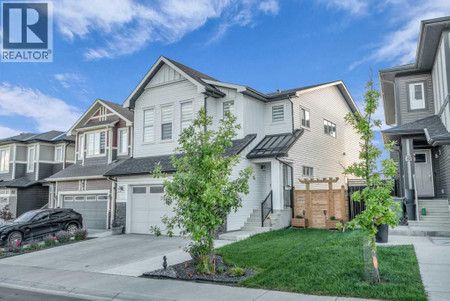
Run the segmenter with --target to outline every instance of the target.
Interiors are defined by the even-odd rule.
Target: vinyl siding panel
[[[54,161],[55,157],[55,146],[40,145],[39,158],[39,160],[50,161]]]
[[[17,202],[17,216],[18,216],[30,210],[39,209],[48,203],[48,187],[37,185],[24,189],[18,189]]]
[[[396,78],[396,85],[398,88],[398,97],[399,121],[399,125],[404,124],[428,117],[434,114],[434,100],[432,80],[430,74],[423,74],[421,75],[416,75],[400,77]],[[411,83],[417,82],[420,81],[425,81],[425,97],[426,109],[420,110],[410,111],[408,98],[409,90],[408,84]]]
[[[441,39],[435,58],[432,71],[433,85],[433,89],[435,101],[435,114],[437,115],[440,111],[445,102],[445,100],[449,92],[448,85],[449,85],[450,75],[447,73],[450,69],[450,55],[449,44],[444,42],[449,40],[449,32],[444,32]],[[447,106],[444,113],[441,117],[443,123],[450,132],[450,108]]]
[[[441,154],[439,158],[440,172],[439,176],[441,185],[440,186],[441,191],[438,191],[438,195],[441,195],[441,197],[450,198],[450,145],[439,146]]]
[[[292,132],[292,115],[291,104],[289,100],[281,100],[264,104],[264,129],[265,135],[268,135],[282,133],[287,133]],[[282,105],[283,105],[284,109],[284,120],[280,122],[272,122],[272,107]]]
[[[98,180],[86,180],[86,189],[87,191],[92,190],[110,190],[112,186],[112,182],[106,179],[100,179]]]
[[[27,148],[26,146],[16,145],[16,149],[15,158],[16,161],[21,161],[26,162],[27,160]]]
[[[294,160],[294,185],[296,189],[305,189],[305,185],[301,184],[297,178],[303,178],[303,166],[314,167],[314,177],[339,177],[339,182],[334,186],[337,188],[344,183],[343,166],[348,166],[359,160],[359,138],[355,131],[350,126],[346,124],[344,118],[347,113],[351,111],[345,100],[342,96],[337,87],[334,86],[305,93],[294,99],[294,128],[301,128],[300,112],[300,108],[304,108],[310,110],[310,128],[304,130],[304,132],[289,152],[289,158]],[[328,120],[336,124],[337,132],[336,138],[330,136],[324,133],[323,119]],[[313,188],[324,188],[323,185],[318,184],[310,186]]]
[[[204,103],[203,95],[197,92],[197,86],[186,80],[160,86],[153,87],[148,89],[137,99],[135,109],[134,157],[139,157],[154,156],[173,153],[177,143],[178,136],[181,132],[180,117],[180,102],[189,101],[193,101],[193,111],[197,113]],[[161,141],[161,105],[168,105],[173,104],[173,107],[172,140],[166,141]],[[155,108],[154,135],[154,143],[143,143],[143,110],[147,108]]]

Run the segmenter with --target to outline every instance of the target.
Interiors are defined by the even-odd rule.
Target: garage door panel
[[[67,201],[63,196],[63,208],[71,208],[78,213],[82,214],[83,220],[83,224],[85,228],[98,229],[106,229],[107,217],[107,196],[105,195],[94,196],[90,195],[91,196],[74,196],[77,201],[73,201],[74,198],[71,195]]]

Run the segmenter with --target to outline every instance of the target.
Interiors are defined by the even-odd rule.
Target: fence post
[[[345,205],[345,186],[343,185],[341,186],[340,197],[340,202],[342,218],[345,223],[348,219],[347,218],[347,211]]]

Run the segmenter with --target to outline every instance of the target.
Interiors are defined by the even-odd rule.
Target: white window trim
[[[163,142],[170,142],[174,140],[174,108],[173,104],[169,104],[167,105],[162,105],[160,108],[160,141]],[[165,122],[163,123],[163,117],[162,114],[163,108],[168,108],[169,106],[172,110],[171,122],[170,120],[171,127],[172,131],[171,132],[171,138],[169,139],[163,139],[162,134],[163,134],[162,132],[163,124],[170,124],[169,123],[169,122]]]
[[[34,172],[35,168],[36,158],[36,146],[29,146],[27,150],[27,173],[32,172]],[[33,150],[33,160],[31,165],[30,162],[30,152],[32,148]]]
[[[119,128],[118,131],[118,154],[121,155],[126,155],[128,154],[129,142],[129,133],[128,128]],[[120,151],[122,146],[122,143],[121,134],[123,131],[124,133],[125,131],[127,140],[125,150],[122,152]]]
[[[108,135],[106,130],[99,130],[95,131],[85,132],[85,139],[84,143],[86,144],[86,158],[92,158],[101,157],[105,157],[107,153],[108,141]],[[101,132],[105,133],[105,150],[104,154],[99,154],[89,155],[89,148],[88,137],[90,134],[103,133]],[[99,150],[100,152],[100,147]]]
[[[416,82],[414,83],[410,83],[408,84],[409,102],[409,111],[424,110],[428,109],[427,108],[425,96],[425,86],[423,82]],[[422,98],[423,106],[418,108],[412,108],[412,102],[415,101],[416,101],[415,96],[415,86],[417,86],[417,85],[421,86]],[[412,99],[412,96],[414,96],[414,99]]]
[[[233,109],[229,111],[232,113],[230,114],[236,115],[235,110],[236,112],[235,101],[234,99],[231,100],[226,100],[222,102],[222,118],[225,118],[225,104],[229,103],[233,103],[232,104]]]
[[[299,112],[300,118],[300,125],[302,128],[310,130],[311,128],[311,114],[309,109],[301,106],[299,106],[300,110]],[[309,113],[309,126],[303,126],[302,123],[302,110],[304,110],[304,111]]]
[[[281,124],[286,123],[286,113],[285,104],[274,104],[270,106],[271,123],[274,124]],[[283,120],[278,121],[274,121],[273,118],[273,109],[274,107],[278,107],[281,106],[283,107]]]
[[[7,153],[8,153],[8,160],[7,169],[3,170],[0,169],[0,174],[4,174],[9,173],[10,169],[11,157],[11,152],[10,147],[5,147],[7,148],[0,148],[0,152],[6,151],[4,152]],[[0,159],[1,161],[1,156]]]
[[[314,177],[314,167],[308,166],[303,165],[302,168],[302,175],[305,176],[310,177]],[[312,171],[312,174],[308,175],[306,175],[304,171],[306,170],[304,169],[310,170],[308,171]]]
[[[142,144],[146,145],[147,144],[151,144],[155,143],[155,127],[156,111],[155,107],[147,107],[142,109]],[[145,111],[148,111],[151,110],[153,111],[153,124],[151,125],[145,125]],[[150,141],[145,141],[145,128],[148,127],[152,127],[153,129],[153,139]]]
[[[64,148],[61,144],[61,146],[56,146],[55,149],[54,161],[57,162],[62,162],[64,161],[64,157],[63,150],[64,152]],[[58,149],[61,149],[61,160],[58,160],[57,157],[57,153]]]
[[[329,120],[325,119],[323,119],[324,123],[327,122],[332,124],[333,126],[334,124],[335,130],[335,134],[334,136],[329,133],[327,133],[324,131],[323,133],[328,136],[333,138],[337,138],[337,125],[333,122]]]
[[[189,100],[181,102],[180,103],[180,132],[184,131],[182,126],[184,121],[190,121],[190,124],[191,126],[194,119],[194,105],[193,100]],[[182,106],[184,104],[188,104],[186,103],[191,103],[192,113],[192,117],[189,119],[185,118],[183,121]]]

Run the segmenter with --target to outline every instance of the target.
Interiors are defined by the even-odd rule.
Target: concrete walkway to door
[[[183,251],[183,247],[187,246],[188,240],[178,237],[157,237],[150,235],[130,235],[106,236],[89,240],[74,244],[62,246],[50,249],[14,257],[2,259],[1,263],[14,265],[47,268],[100,273],[133,276],[139,276],[146,272],[157,269],[162,268],[163,256],[167,256],[169,265],[179,263],[190,259],[189,255]],[[230,243],[227,241],[215,241],[218,247]]]

